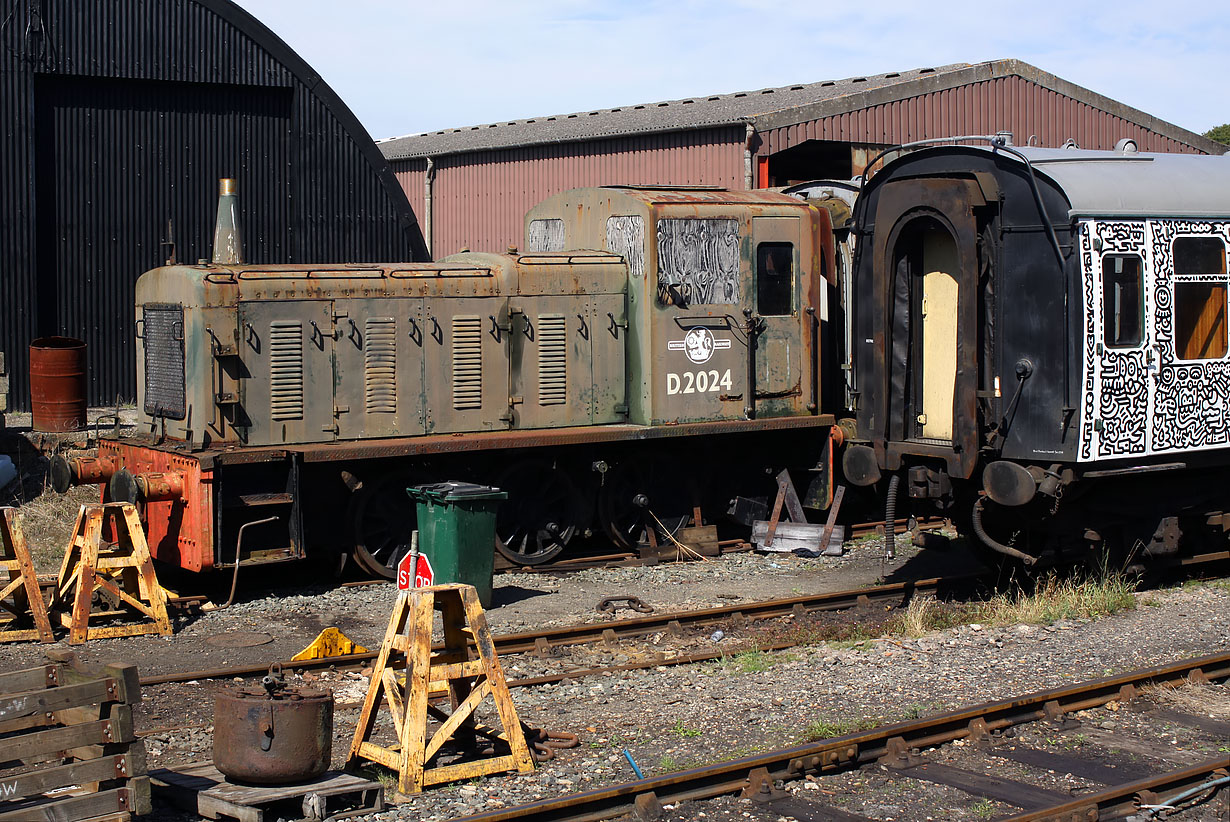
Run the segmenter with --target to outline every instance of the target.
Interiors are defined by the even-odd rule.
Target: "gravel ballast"
[[[581,742],[528,775],[497,775],[433,789],[368,818],[442,820],[634,779],[625,750],[648,776],[749,755],[804,740],[1100,677],[1229,649],[1230,585],[1214,582],[1139,593],[1135,609],[1094,620],[1061,621],[1050,625],[965,625],[919,638],[820,644],[771,653],[736,654],[750,630],[733,627],[684,640],[655,636],[615,648],[589,648],[561,653],[551,660],[512,656],[503,661],[509,679],[577,665],[615,664],[680,643],[689,650],[730,649],[730,657],[711,663],[612,673],[512,692],[521,719],[535,727],[576,733]],[[961,548],[920,556],[911,548],[891,564],[883,563],[878,543],[866,539],[841,558],[800,559],[791,555],[738,554],[709,562],[585,571],[567,576],[508,574],[497,577],[495,604],[487,616],[496,633],[637,616],[623,609],[613,617],[594,610],[599,599],[635,595],[661,612],[852,588],[883,579],[920,578],[974,567]],[[176,636],[92,642],[77,651],[85,660],[134,662],[145,675],[287,658],[331,624],[372,650],[378,647],[396,592],[388,585],[342,588],[290,583],[263,595],[253,591],[233,607],[180,622]],[[988,819],[986,806],[950,789],[903,782],[874,768],[793,782],[790,790],[879,820]],[[137,727],[146,732],[151,769],[209,759],[212,694],[235,683],[203,681],[146,688]],[[326,671],[308,675],[313,685],[333,688],[337,702],[333,759],[343,764],[367,682],[357,673]],[[754,803],[728,798],[667,810],[668,819],[779,819],[781,815]],[[0,659],[7,671],[36,664],[43,658],[40,645],[0,646]],[[1210,740],[1176,737],[1170,768],[1203,758]],[[261,632],[272,637],[265,645],[228,649],[205,641],[230,632]],[[1088,787],[1055,774],[1050,790],[1078,792]],[[152,819],[192,819],[160,805]],[[1089,720],[1107,733],[1115,728],[1113,718]],[[944,754],[959,760],[963,751],[950,747]]]

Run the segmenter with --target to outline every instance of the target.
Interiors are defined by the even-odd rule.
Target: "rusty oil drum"
[[[304,782],[320,776],[328,770],[331,754],[334,703],[332,692],[285,685],[276,664],[262,681],[263,689],[246,688],[219,694],[215,700],[213,747],[214,762],[219,771],[235,781],[258,784],[282,784]]]
[[[35,339],[29,346],[29,374],[33,430],[41,432],[69,432],[84,429],[87,423],[86,372],[86,344],[78,339],[53,336]]]

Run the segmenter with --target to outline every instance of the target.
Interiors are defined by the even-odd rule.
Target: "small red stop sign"
[[[399,563],[397,573],[397,585],[399,590],[409,590],[433,585],[434,573],[427,556],[421,553],[417,555],[417,567],[411,569],[411,560],[416,556],[408,552]]]

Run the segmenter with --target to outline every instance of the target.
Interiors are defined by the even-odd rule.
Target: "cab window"
[[[757,305],[757,313],[763,316],[779,316],[791,314],[793,309],[794,280],[793,263],[793,247],[791,243],[768,242],[757,245],[756,291]]]

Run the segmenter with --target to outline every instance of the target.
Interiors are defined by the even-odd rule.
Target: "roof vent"
[[[924,68],[919,70],[919,74],[935,73],[936,69],[934,68]]]
[[[885,79],[891,79],[900,77],[899,73],[894,72],[884,75]]]
[[[1138,146],[1135,140],[1128,138],[1120,138],[1115,145],[1115,151],[1118,152],[1128,154],[1136,153],[1138,150]]]
[[[855,83],[859,83],[866,82],[866,78],[862,77],[855,77],[857,78],[852,78],[851,82]]]
[[[823,87],[835,86],[835,81],[825,81],[820,84]]]

